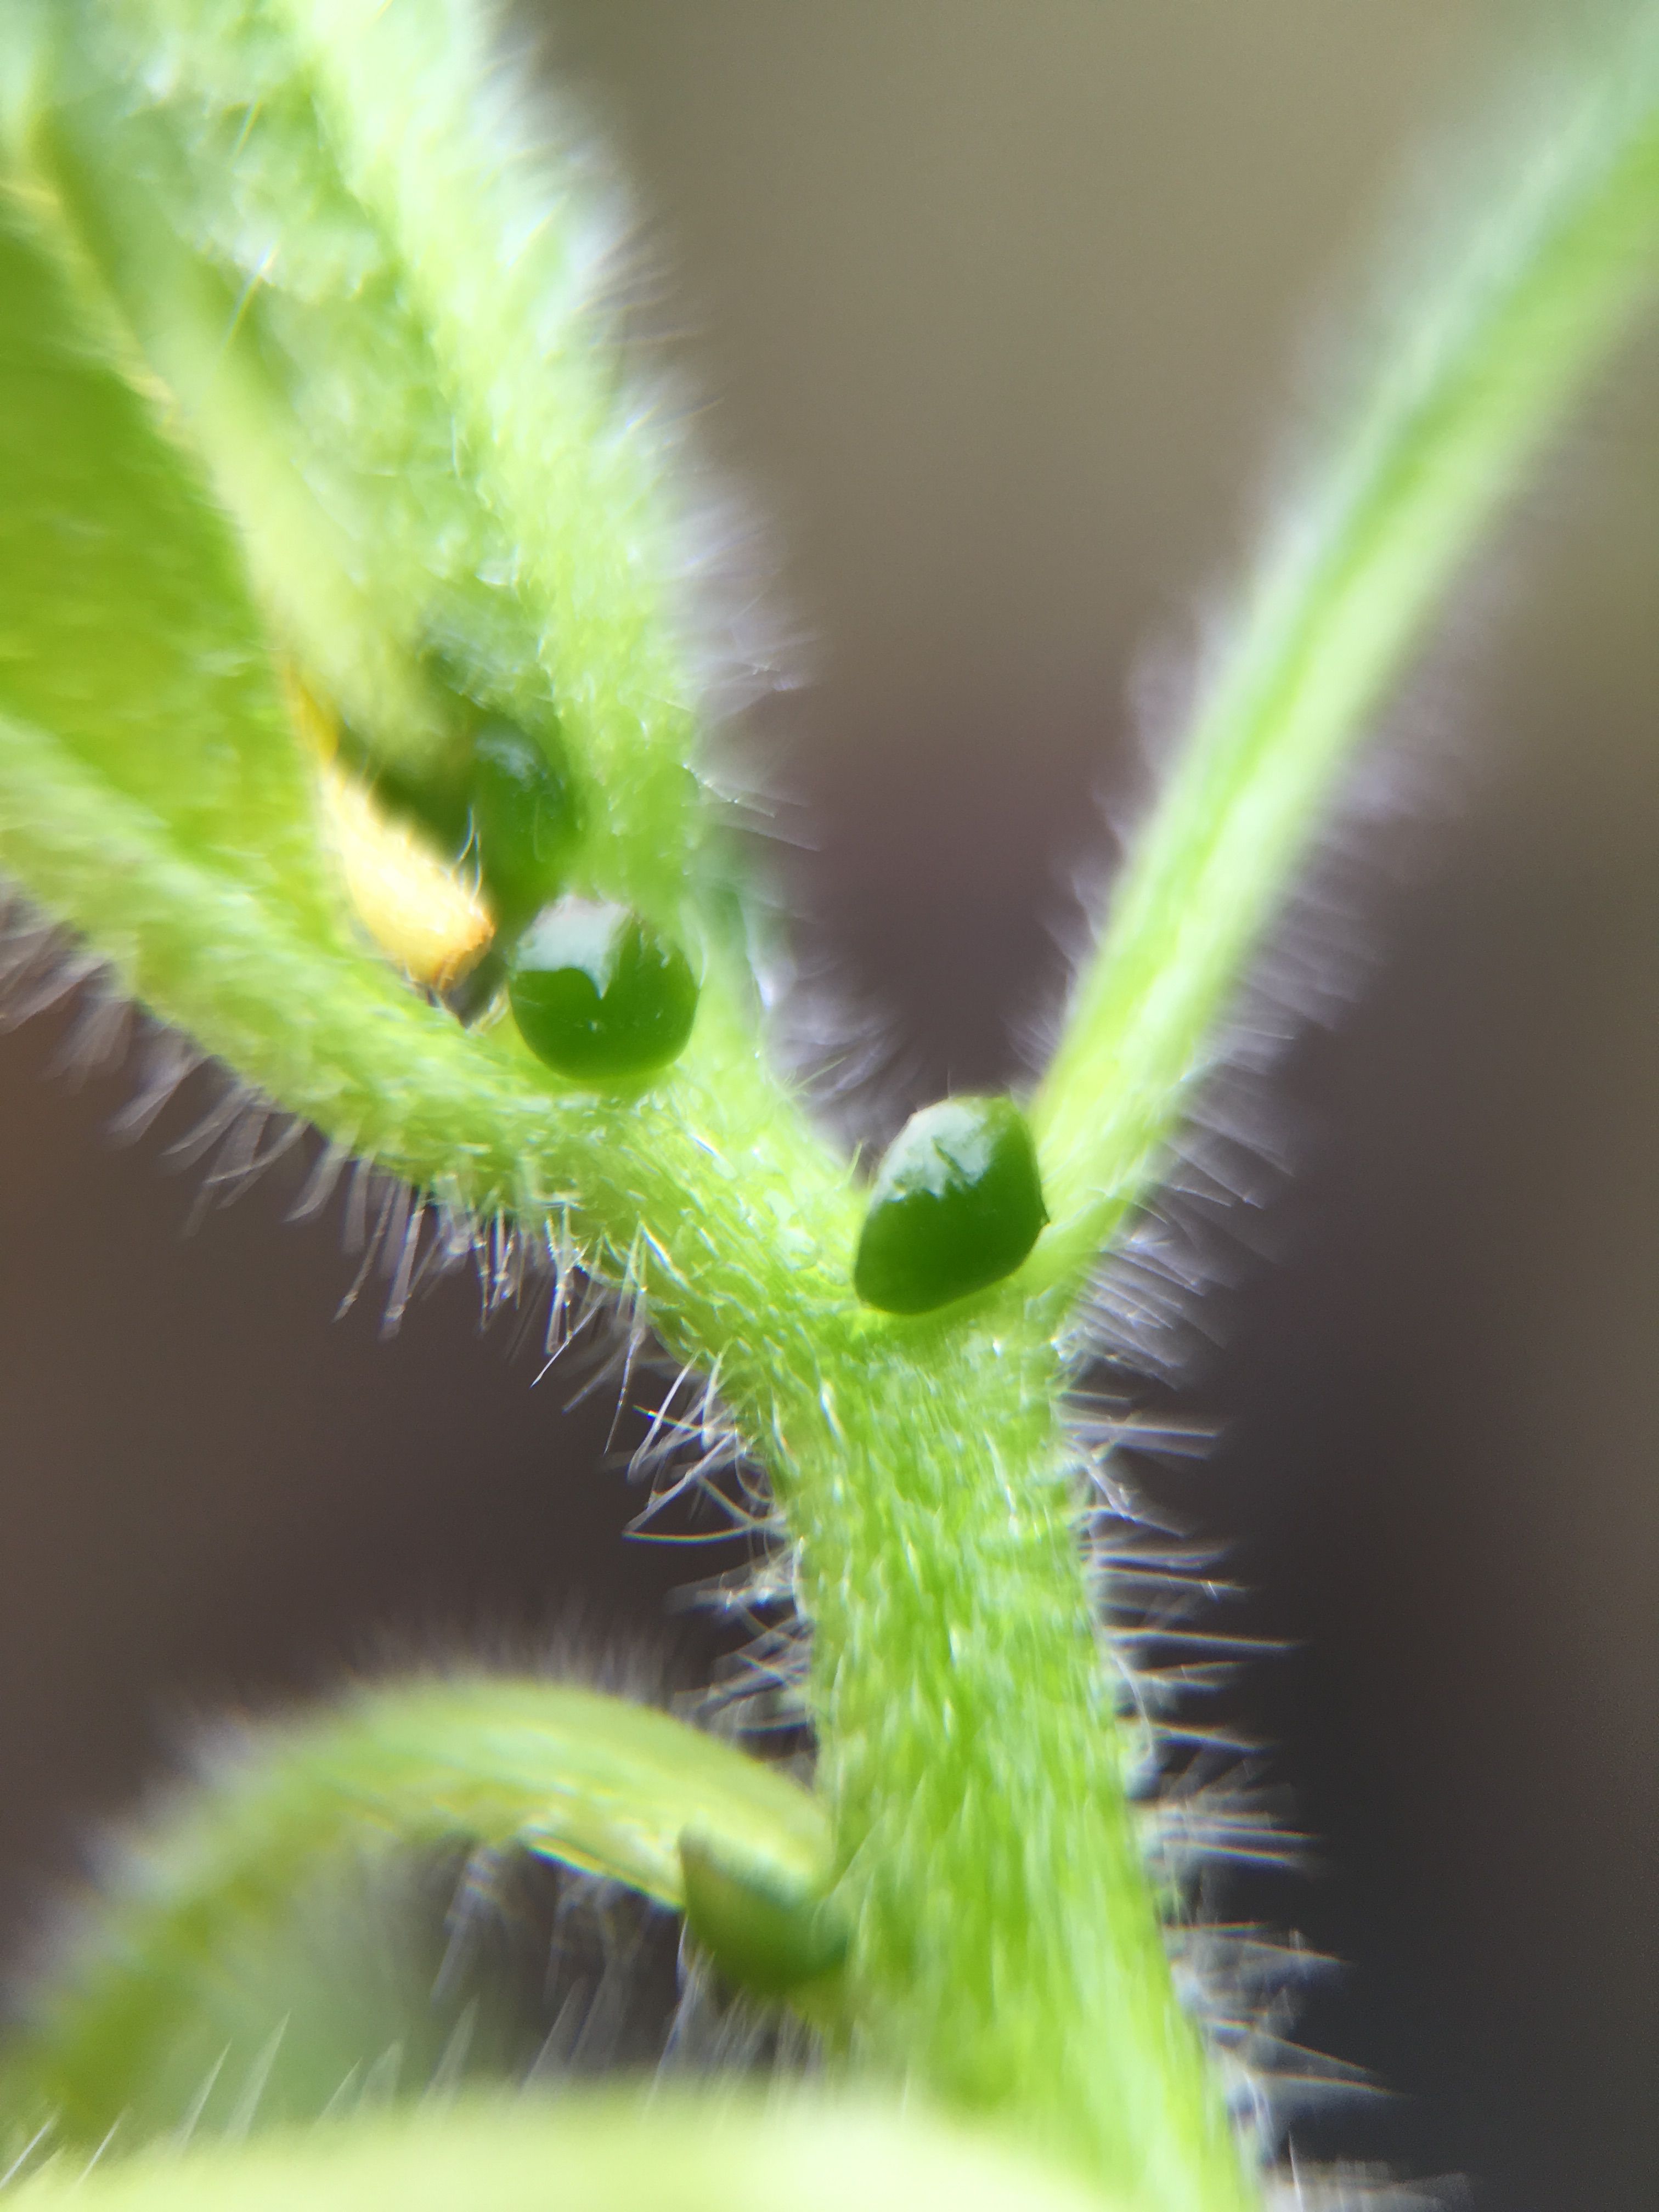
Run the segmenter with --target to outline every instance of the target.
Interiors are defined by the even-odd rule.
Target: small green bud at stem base
[[[511,1010],[527,1045],[548,1066],[574,1080],[602,1084],[633,1080],[672,1063],[688,1041],[695,1019],[700,988],[684,953],[639,915],[621,906],[571,898],[545,908],[527,928],[513,957],[508,983]]]
[[[881,1163],[857,1249],[854,1274],[856,1292],[866,1304],[888,1312],[908,1315],[926,1313],[983,1288],[1012,1273],[1030,1252],[1048,1218],[1032,1137],[1023,1114],[1007,1097],[963,1097],[940,1102],[913,1115]]]
[[[782,1888],[775,1869],[760,1869],[709,1837],[694,1832],[682,1836],[679,1845],[688,1926],[731,1983],[765,1996],[782,1994],[838,1967],[845,1955],[848,1939],[845,1922],[830,1901],[809,1888]]]

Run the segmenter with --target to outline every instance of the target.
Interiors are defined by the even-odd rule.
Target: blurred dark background
[[[1276,1084],[1295,1168],[1208,1313],[1219,1345],[1182,1386],[1191,1407],[1229,1424],[1184,1502],[1252,1590],[1232,1625],[1285,1643],[1237,1697],[1320,1850],[1310,1877],[1241,1879],[1226,1907],[1279,1919],[1348,1962],[1304,2013],[1304,2039],[1374,2072],[1394,2094],[1315,2112],[1297,2148],[1472,2178],[1492,2212],[1648,2207],[1659,2181],[1656,2090],[1659,1212],[1659,348],[1628,354],[1503,538],[1389,725],[1422,794],[1413,818],[1364,836],[1337,880],[1373,957],[1353,1003],[1290,1051]],[[561,76],[635,179],[647,325],[708,409],[699,446],[769,524],[746,578],[804,633],[812,682],[762,702],[744,740],[793,797],[777,866],[847,997],[882,1007],[902,1041],[888,1104],[1017,1073],[1019,1016],[1058,988],[1073,876],[1109,855],[1105,819],[1139,791],[1142,676],[1180,659],[1243,555],[1310,382],[1402,179],[1417,192],[1419,243],[1455,205],[1457,129],[1588,20],[1569,0],[1252,1],[1248,8],[1064,0],[566,0],[548,32]],[[162,1171],[187,1113],[126,1152],[103,1134],[131,1079],[54,1076],[55,1015],[0,1040],[0,1905],[16,1930],[92,1828],[162,1765],[180,1715],[320,1684],[386,1648],[640,1636],[684,1682],[709,1663],[708,1630],[664,1609],[685,1558],[622,1538],[635,1503],[605,1467],[610,1404],[576,1410],[452,1285],[380,1343],[375,1303],[331,1320],[351,1275],[336,1219],[285,1228],[278,1182],[184,1231],[198,1178]]]

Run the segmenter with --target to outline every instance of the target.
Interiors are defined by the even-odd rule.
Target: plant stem
[[[856,2052],[884,2075],[915,2078],[969,2111],[999,2113],[1124,2202],[1168,2212],[1218,2212],[1255,2201],[1192,2024],[1179,2010],[1124,1785],[1125,1747],[1111,1707],[1081,1562],[1071,1468],[1054,1420],[1059,1364],[1026,1319],[1006,1308],[971,1326],[869,1329],[862,1346],[824,1347],[828,1385],[814,1407],[799,1408],[779,1486],[801,1551],[801,1591],[816,1638],[812,1702],[820,1746],[819,1787],[829,1800],[857,1935],[846,1996]]]

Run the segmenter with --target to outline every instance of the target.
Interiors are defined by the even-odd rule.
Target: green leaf
[[[46,246],[53,212],[40,194],[18,186],[0,204],[0,708],[13,723],[37,726],[112,799],[153,820],[184,863],[222,874],[240,895],[269,901],[289,925],[321,945],[349,944],[323,872],[314,797],[276,691],[266,641],[244,593],[236,549],[185,456],[161,434],[139,394],[115,372]],[[8,851],[26,858],[10,805],[0,821]]]
[[[49,196],[19,186],[0,205],[0,863],[111,962],[122,985],[270,1095],[349,1147],[486,1217],[504,1209],[552,1231],[647,1293],[669,1335],[757,1385],[802,1364],[793,1316],[804,1292],[842,1304],[854,1218],[846,1172],[768,1073],[755,1045],[745,979],[713,945],[694,1036],[669,1081],[619,1105],[561,1085],[502,1021],[468,1030],[408,988],[366,940],[327,859],[316,782],[279,696],[264,623],[244,586],[238,549],[208,484],[122,364],[52,247],[58,216]],[[787,1359],[744,1359],[741,1346],[783,1329],[793,1341]]]
[[[31,142],[32,158],[58,191],[67,240],[168,392],[242,538],[259,600],[278,638],[332,706],[390,758],[440,760],[482,712],[506,715],[592,788],[578,884],[675,921],[704,826],[695,776],[696,701],[673,612],[677,531],[664,505],[668,430],[620,387],[600,294],[612,236],[578,159],[545,132],[533,147],[494,66],[486,15],[453,0],[65,0],[58,13],[52,96]]]
[[[1431,625],[1458,565],[1655,287],[1659,273],[1659,43],[1651,8],[1638,9],[1633,34],[1576,94],[1552,129],[1517,152],[1494,179],[1473,234],[1456,240],[1438,277],[1417,285],[1336,437],[1268,539],[1235,627],[1211,670],[1176,766],[1113,893],[1107,930],[1078,983],[1068,1021],[1033,1109],[1053,1223],[1032,1262],[1032,1276],[1072,1283],[1109,1241],[1161,1170],[1168,1142],[1214,1063],[1216,1024],[1250,957],[1282,906],[1346,765],[1389,684]]]
[[[6,2075],[14,2096],[29,2093],[74,2136],[97,2139],[136,2099],[245,1932],[271,1926],[309,1877],[331,1860],[398,1847],[512,1844],[615,1880],[678,1911],[686,1900],[679,1846],[687,1833],[753,1872],[768,1896],[815,1912],[831,1872],[827,1820],[814,1796],[778,1771],[655,1710],[569,1686],[491,1677],[398,1685],[361,1693],[339,1707],[251,1734],[239,1753],[131,1844],[121,1879],[95,1912],[64,1975],[41,1990],[32,2024],[10,2053]]]
[[[615,2093],[568,2093],[554,2106],[484,2104],[262,2137],[246,2144],[106,2160],[85,2177],[70,2160],[14,2189],[20,2212],[356,2212],[378,2204],[412,2212],[728,2212],[731,2206],[786,2202],[793,2212],[913,2212],[916,2206],[948,2206],[959,2212],[1111,2212],[1114,2203],[1015,2154],[994,2136],[947,2126],[918,2111],[795,2097],[659,2092],[647,2100]]]

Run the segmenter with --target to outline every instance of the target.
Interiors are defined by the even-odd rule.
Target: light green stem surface
[[[818,1654],[815,1688],[821,1787],[834,1804],[858,1932],[844,1999],[861,2048],[886,2070],[897,2062],[919,2086],[947,2081],[967,2110],[1017,2115],[1022,2130],[1139,2205],[1186,2208],[1244,2206],[1255,2197],[1173,1990],[1124,1790],[1124,1753],[1079,1569],[1071,1463],[1055,1422],[1058,1367],[1052,1353],[990,1318],[868,1346],[854,1390],[838,1376],[783,1486]]]

